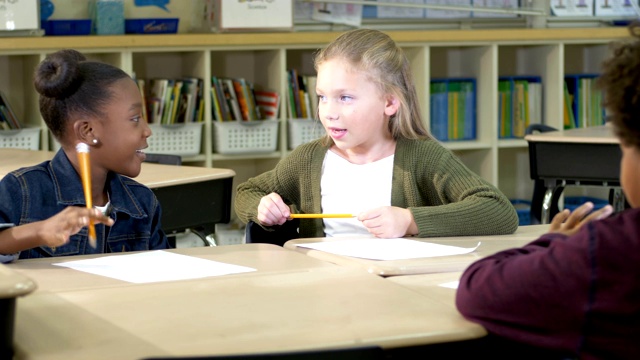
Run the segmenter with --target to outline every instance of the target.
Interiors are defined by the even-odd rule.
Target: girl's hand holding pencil
[[[281,225],[285,222],[292,219],[301,218],[353,218],[357,216],[350,214],[292,214],[289,206],[285,204],[281,197],[276,193],[272,193],[262,198],[258,207],[258,221],[262,224],[267,226],[276,225]]]
[[[107,216],[103,215],[101,211],[97,209],[91,209],[80,207],[70,206],[54,216],[42,222],[42,226],[39,229],[38,238],[42,241],[41,245],[50,247],[54,249],[69,242],[70,237],[78,232],[92,221],[95,223],[102,223],[108,226],[113,225],[113,220]]]

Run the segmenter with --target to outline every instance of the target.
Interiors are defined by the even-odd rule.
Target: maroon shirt
[[[475,262],[463,273],[456,296],[456,306],[467,319],[481,324],[491,333],[507,339],[538,347],[570,353],[582,359],[640,359],[640,209],[630,209],[609,218],[587,224],[575,235],[546,234],[523,247],[503,251]]]

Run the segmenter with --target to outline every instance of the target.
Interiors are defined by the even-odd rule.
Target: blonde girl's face
[[[328,135],[333,139],[335,146],[342,155],[375,153],[378,149],[383,148],[394,142],[391,136],[388,126],[389,117],[397,112],[398,102],[391,96],[382,94],[376,84],[369,80],[366,73],[353,68],[350,64],[341,59],[329,59],[318,66],[316,89],[319,101],[318,110],[320,119]]]

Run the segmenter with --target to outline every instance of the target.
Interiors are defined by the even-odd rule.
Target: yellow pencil
[[[349,214],[291,214],[290,217],[291,219],[300,218],[351,218],[355,217],[355,215]]]
[[[91,177],[90,167],[89,150],[88,144],[83,143],[79,143],[75,146],[77,151],[80,169],[80,173],[85,197],[86,207],[90,209],[93,209],[92,202]],[[94,222],[90,219],[88,227],[88,232],[89,244],[94,248],[96,248],[96,232]]]

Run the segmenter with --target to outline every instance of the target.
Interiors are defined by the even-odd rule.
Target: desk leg
[[[541,216],[541,223],[544,224],[549,224],[550,222],[550,216],[552,201],[553,193],[554,191],[552,187],[547,187],[546,191],[545,192],[542,205]]]
[[[613,211],[616,213],[624,210],[625,208],[625,197],[621,188],[617,187],[613,189],[613,199],[612,203],[613,207]]]
[[[564,190],[565,185],[566,185],[564,181],[560,182],[559,184],[554,181],[546,184],[546,189],[543,200],[542,204],[541,215],[541,224],[549,224],[551,220],[559,211],[558,203],[561,196]]]

